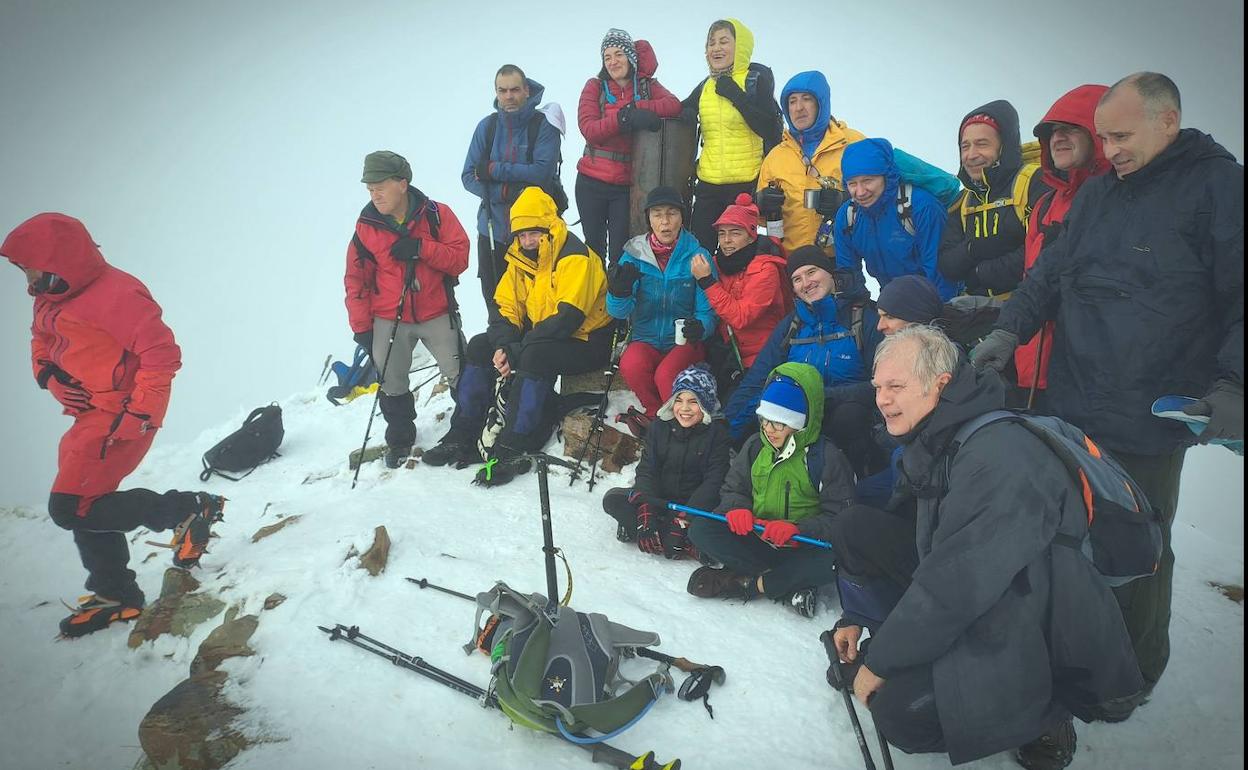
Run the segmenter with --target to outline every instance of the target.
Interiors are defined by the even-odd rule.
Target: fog
[[[353,348],[341,296],[345,249],[366,194],[358,180],[363,156],[374,149],[393,149],[410,159],[418,188],[448,205],[474,233],[476,200],[462,189],[459,174],[471,132],[491,106],[493,72],[505,61],[521,65],[568,114],[570,130],[563,147],[563,183],[571,192],[583,141],[575,127],[576,103],[585,80],[598,72],[600,37],[613,25],[652,41],[659,58],[658,79],[683,99],[704,74],[703,41],[710,21],[729,14],[741,18],[756,35],[755,60],[773,67],[778,87],[799,70],[822,69],[831,83],[834,115],[870,135],[883,137],[949,170],[955,170],[957,122],[970,107],[1006,97],[1018,108],[1025,135],[1057,96],[1084,82],[1110,83],[1133,70],[1154,69],[1171,75],[1184,93],[1184,125],[1205,129],[1239,158],[1243,156],[1243,4],[1229,0],[1204,3],[1145,2],[1008,4],[792,3],[745,6],[632,2],[615,12],[525,4],[442,3],[6,2],[0,8],[0,233],[41,211],[61,211],[82,219],[111,263],[140,277],[159,301],[184,353],[159,447],[196,440],[202,431],[256,406],[314,386],[327,353],[346,358]],[[29,363],[30,301],[20,272],[0,269],[0,360],[6,369],[0,502],[43,505],[55,470],[55,446],[70,419],[34,384]],[[1243,461],[1206,450],[1209,501],[1242,508]],[[474,258],[459,293],[469,332],[483,328],[484,313],[476,283]]]

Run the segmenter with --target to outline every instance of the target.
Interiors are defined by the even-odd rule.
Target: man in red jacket
[[[1032,133],[1040,140],[1043,181],[1050,189],[1037,202],[1032,211],[1025,241],[1024,274],[1032,268],[1047,242],[1056,241],[1078,190],[1086,180],[1106,173],[1111,169],[1094,126],[1094,115],[1097,104],[1109,87],[1102,85],[1082,85],[1059,97]],[[1036,392],[1045,389],[1047,364],[1052,350],[1053,322],[1046,322],[1041,333],[1014,352],[1019,386],[1030,391],[1029,402],[1034,400]]]
[[[466,344],[453,289],[468,263],[469,239],[450,207],[433,201],[411,185],[411,167],[401,155],[379,150],[365,157],[362,181],[367,187],[371,200],[360,213],[348,251],[344,283],[349,321],[356,342],[371,353],[381,381],[379,403],[387,424],[385,465],[395,469],[408,457],[416,439],[414,396],[410,390],[409,372],[416,343],[423,341],[454,393]]]
[[[124,532],[143,526],[158,531],[173,528],[174,565],[185,568],[197,565],[210,536],[210,525],[221,519],[224,497],[172,490],[162,494],[146,489],[116,490],[122,480],[140,464],[164,420],[173,377],[181,365],[180,350],[147,288],[136,278],[107,264],[82,223],[63,214],[44,213],[31,218],[11,232],[0,247],[0,254],[24,271],[34,303],[32,358],[34,375],[40,387],[48,390],[75,420],[59,445],[58,468],[47,508],[57,526],[71,531],[88,576],[85,586],[91,592],[59,626],[63,636],[77,637],[139,616],[146,600],[128,566],[129,554]]]

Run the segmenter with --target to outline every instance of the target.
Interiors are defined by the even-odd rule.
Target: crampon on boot
[[[788,605],[794,612],[803,617],[808,618],[813,618],[817,614],[818,602],[818,598],[817,589],[811,587],[797,590],[788,596]]]
[[[198,565],[211,536],[211,525],[223,520],[224,497],[201,492],[196,494],[197,510],[175,528],[171,546],[174,550],[173,562],[176,567],[187,569]]]
[[[79,604],[75,607],[65,604],[72,610],[72,614],[60,621],[59,627],[61,636],[65,638],[77,638],[102,629],[115,622],[128,622],[140,616],[142,612],[142,606],[128,606],[120,602],[91,594],[79,598]]]
[[[749,599],[756,595],[756,577],[739,574],[727,569],[715,569],[706,565],[695,570],[690,576],[687,586],[688,593],[703,598]]]
[[[1068,717],[1053,729],[1034,740],[1018,748],[1014,755],[1017,762],[1028,770],[1060,770],[1068,766],[1073,760],[1077,745],[1077,740],[1072,718]]]

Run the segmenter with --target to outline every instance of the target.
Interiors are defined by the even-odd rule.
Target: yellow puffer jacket
[[[702,135],[702,147],[697,168],[698,179],[711,184],[729,184],[753,181],[758,174],[763,152],[763,139],[750,128],[741,114],[729,100],[717,94],[715,88],[716,77],[708,77],[703,86],[698,105],[698,112]],[[738,20],[730,18],[726,20],[734,26],[736,43],[732,79],[744,90],[754,45],[753,33]]]
[[[783,246],[789,253],[798,247],[813,244],[822,219],[815,210],[805,208],[803,198],[805,190],[819,188],[817,176],[828,177],[834,180],[838,188],[844,189],[841,167],[841,159],[846,145],[865,138],[864,134],[841,123],[831,121],[822,141],[816,150],[811,165],[814,170],[813,175],[804,163],[802,148],[787,129],[784,133],[781,143],[771,150],[763,161],[759,171],[758,188],[761,189],[776,180],[785,194],[782,215],[784,230]]]
[[[539,243],[536,262],[521,252],[518,239],[514,240],[506,255],[507,267],[496,289],[494,297],[502,316],[519,329],[526,330],[557,313],[561,304],[570,305],[584,314],[584,319],[572,337],[586,341],[590,333],[612,322],[605,306],[606,276],[601,260],[582,242],[568,231],[566,224],[558,217],[555,204],[549,195],[537,187],[529,187],[522,192],[511,208],[511,229],[513,233],[539,228],[546,231]]]

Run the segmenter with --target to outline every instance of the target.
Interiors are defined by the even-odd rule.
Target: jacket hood
[[[550,195],[537,186],[530,186],[523,190],[511,208],[510,219],[513,242],[507,253],[506,258],[532,274],[536,273],[541,265],[553,259],[566,240],[568,233],[566,225],[557,213],[556,205]],[[547,232],[538,248],[538,259],[535,263],[520,250],[515,233],[538,228]]]
[[[1067,189],[1074,192],[1087,178],[1105,173],[1111,168],[1105,157],[1102,142],[1096,132],[1094,124],[1094,111],[1100,99],[1108,90],[1107,86],[1090,84],[1076,87],[1058,99],[1034,128],[1033,133],[1040,141],[1041,163],[1046,184],[1053,189]],[[1054,122],[1078,126],[1088,132],[1093,143],[1094,153],[1093,161],[1089,166],[1072,170],[1063,175],[1054,168],[1049,146]]]
[[[789,132],[798,143],[807,157],[813,157],[814,152],[823,140],[831,119],[830,102],[830,87],[823,73],[816,71],[806,71],[793,76],[782,89],[780,105]],[[807,129],[800,131],[794,127],[788,112],[788,100],[792,93],[807,93],[812,95],[818,103],[818,110],[815,122]]]
[[[1218,143],[1209,135],[1196,129],[1187,128],[1180,131],[1174,142],[1144,167],[1126,176],[1122,181],[1132,184],[1145,184],[1175,164],[1190,165],[1201,161],[1219,159],[1235,161],[1235,156]]]
[[[525,82],[531,94],[524,104],[515,113],[509,113],[502,111],[496,98],[493,103],[495,111],[499,114],[500,118],[513,123],[526,124],[540,104],[544,95],[544,86],[531,78],[526,77]]]
[[[735,33],[735,46],[733,74],[744,73],[748,68],[751,61],[755,43],[752,31],[736,18],[725,18],[733,26]]]
[[[786,362],[777,366],[768,376],[767,383],[779,377],[785,377],[796,383],[801,389],[806,399],[807,413],[806,425],[794,434],[794,439],[799,450],[808,446],[820,438],[824,406],[824,394],[822,377],[817,369],[809,364],[794,362]],[[763,445],[770,446],[763,435]]]
[[[918,438],[934,456],[943,450],[961,425],[982,414],[1005,407],[1005,387],[999,375],[995,371],[979,372],[963,357],[954,372],[953,377],[941,394],[935,408],[911,435]]]
[[[60,213],[41,213],[23,222],[8,235],[0,247],[0,254],[18,266],[55,274],[64,280],[68,288],[63,293],[40,295],[52,300],[64,299],[79,292],[106,271],[107,265],[101,253],[83,224],[78,220]]]
[[[638,59],[637,70],[637,76],[649,78],[654,76],[657,71],[658,62],[656,53],[650,43],[644,40],[636,40],[634,44]]]
[[[1001,146],[1001,152],[997,162],[985,170],[985,178],[990,189],[995,190],[1004,182],[1012,179],[1023,164],[1018,114],[1010,102],[1003,100],[996,100],[981,106],[967,113],[959,124],[956,143],[958,149],[959,165],[958,177],[968,189],[977,186],[961,166],[960,157],[960,149],[963,126],[970,117],[980,114],[988,115],[997,123]]]
[[[850,202],[854,206],[867,212],[880,212],[894,205],[900,180],[900,173],[895,163],[892,144],[887,140],[880,138],[868,138],[849,144],[844,151],[841,162],[842,179],[847,183],[852,178],[865,175],[883,175],[886,179],[886,189],[875,202],[865,209],[857,204]]]

